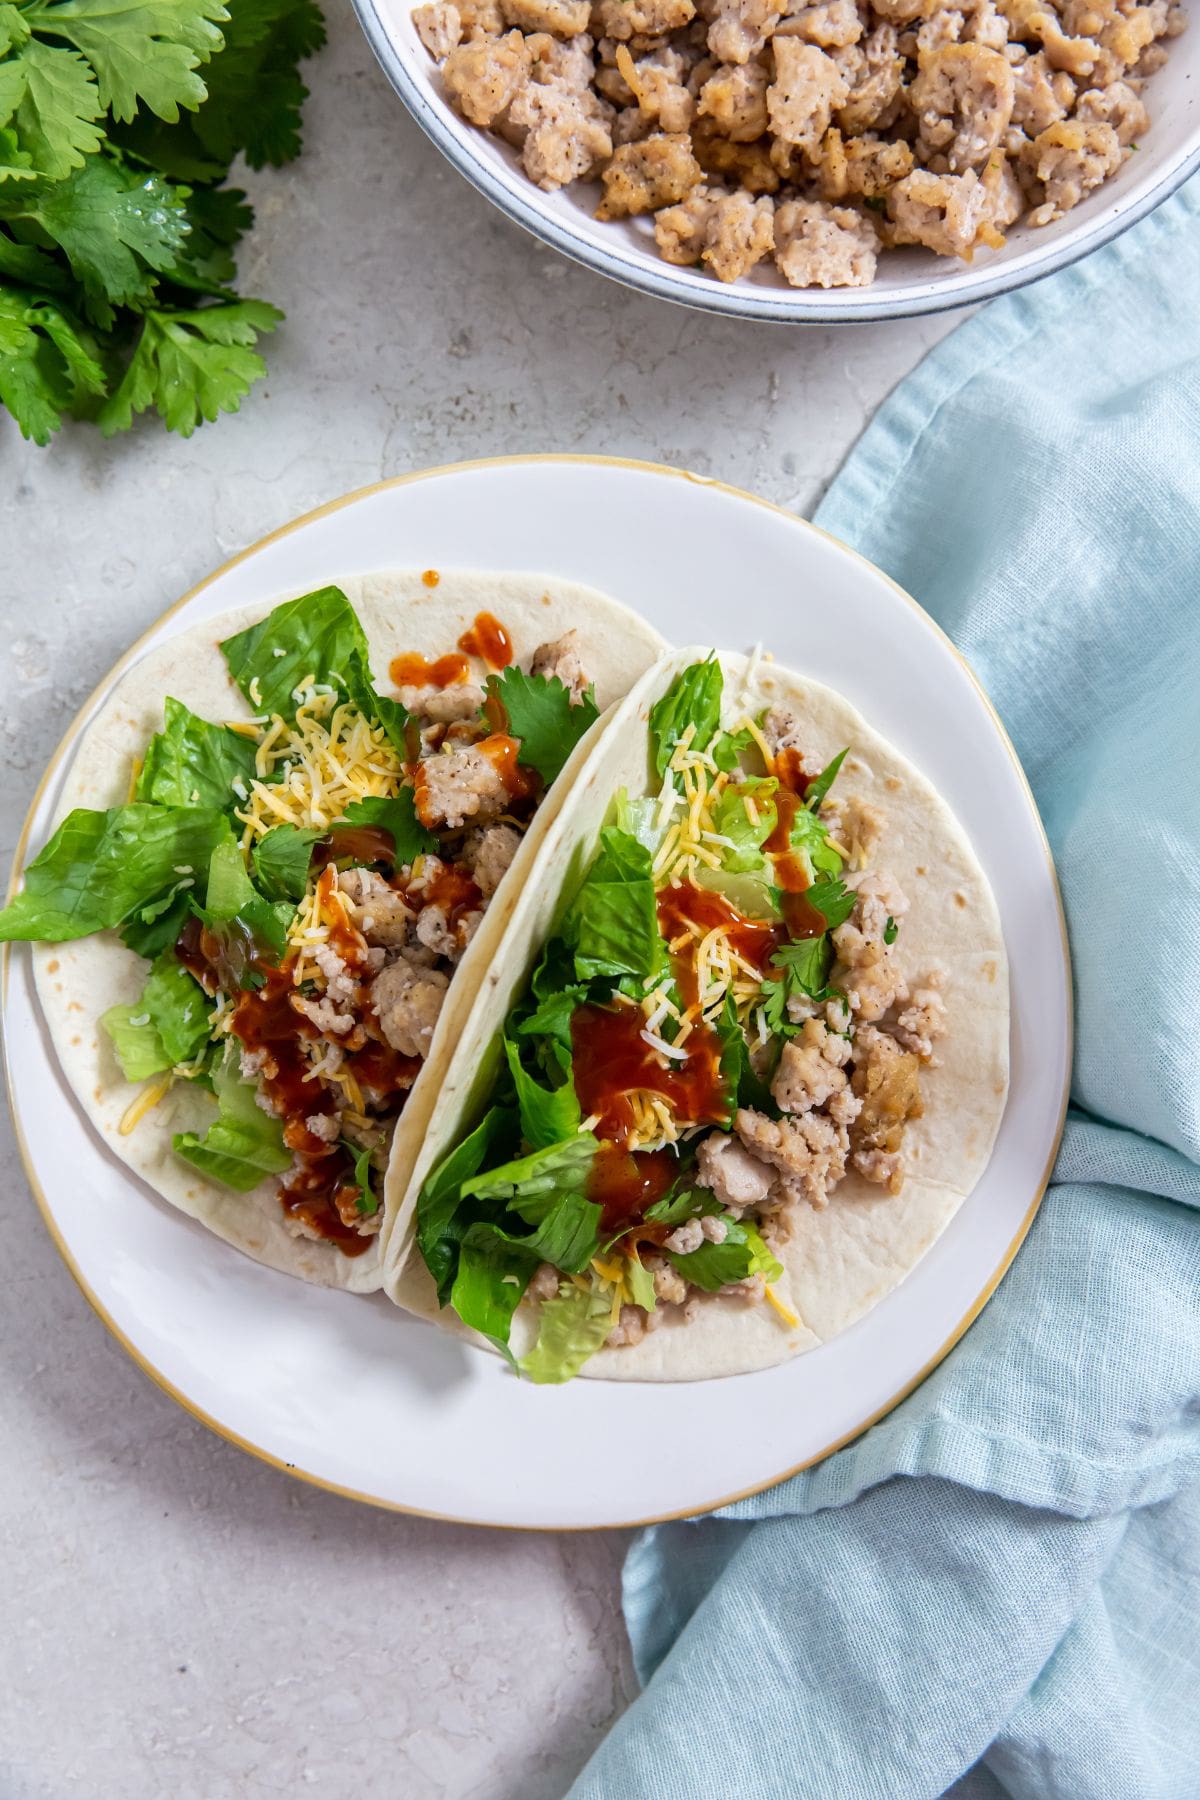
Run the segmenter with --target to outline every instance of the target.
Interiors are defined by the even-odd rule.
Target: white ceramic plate
[[[526,178],[515,152],[497,138],[468,124],[445,102],[437,69],[411,23],[412,0],[353,0],[363,29],[392,85],[415,120],[460,172],[510,218],[578,262],[642,291],[711,312],[780,322],[835,323],[897,318],[937,312],[979,302],[1061,269],[1119,234],[1165,199],[1200,163],[1200,29],[1194,27],[1170,43],[1170,62],[1148,82],[1145,98],[1153,126],[1117,175],[1058,222],[1043,228],[1015,227],[1003,251],[979,251],[970,264],[912,249],[881,255],[877,280],[868,288],[790,289],[769,261],[729,286],[704,273],[666,264],[658,255],[648,219],[603,223],[593,218],[598,188],[584,183],[548,195]]]
[[[721,485],[662,468],[603,460],[532,458],[459,466],[380,485],[308,515],[218,571],[175,608],[123,660],[222,610],[387,565],[536,569],[588,583],[630,602],[674,640],[742,648],[761,638],[781,659],[840,689],[935,781],[970,833],[997,895],[1012,968],[1012,1088],[994,1156],[984,1178],[935,1247],[892,1295],[840,1338],[775,1370],[720,1381],[668,1386],[582,1382],[551,1390],[516,1381],[497,1360],[400,1313],[386,1301],[312,1289],[253,1264],[165,1205],[110,1156],[74,1104],[42,1027],[25,950],[15,949],[6,968],[4,1022],[10,1093],[28,1171],[52,1234],[92,1304],[145,1370],[214,1429],[309,1480],[386,1506],[509,1527],[597,1527],[699,1511],[770,1483],[849,1439],[906,1393],[966,1329],[1010,1262],[1039,1202],[1062,1124],[1070,1062],[1069,975],[1063,924],[1049,852],[1029,790],[1004,731],[962,658],[918,606],[870,564],[795,517]],[[78,732],[116,677],[115,669],[68,733],[37,796],[18,858],[41,847]]]

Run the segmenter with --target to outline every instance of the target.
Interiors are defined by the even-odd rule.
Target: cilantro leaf
[[[282,824],[268,831],[252,850],[252,861],[255,875],[264,894],[271,901],[298,901],[304,896],[312,854],[312,847],[323,835],[319,830]]]
[[[136,790],[136,800],[177,807],[200,806],[229,810],[238,798],[232,784],[244,784],[255,777],[255,746],[239,734],[198,717],[175,698],[164,699],[164,729],[149,740]]]
[[[345,670],[356,651],[365,657],[367,648],[363,629],[346,595],[339,587],[327,586],[276,606],[267,617],[219,644],[233,680],[257,712],[294,717],[296,709],[295,693],[308,681],[343,689]]]
[[[156,176],[129,172],[106,154],[94,156],[65,179],[29,196],[24,210],[64,253],[82,286],[87,313],[103,329],[113,325],[116,305],[143,308],[154,298],[155,273],[171,268],[189,229],[181,195]]]
[[[826,934],[815,938],[798,940],[785,944],[775,951],[771,958],[772,965],[786,971],[791,991],[804,994],[816,1000],[826,997],[826,982],[832,960],[832,948],[829,938]]]
[[[690,746],[699,751],[706,749],[719,728],[723,681],[722,669],[714,654],[703,662],[691,664],[681,672],[651,709],[649,717],[650,735],[655,768],[660,777],[665,775],[676,746],[690,724],[695,727]]]
[[[193,1133],[176,1134],[172,1141],[175,1153],[213,1179],[237,1192],[248,1192],[269,1175],[282,1173],[292,1165],[292,1153],[284,1146],[282,1121],[263,1112],[256,1102],[256,1083],[242,1081],[237,1069],[237,1052],[230,1046],[223,1061],[213,1072],[213,1084],[218,1104],[218,1116],[202,1138]]]
[[[195,1058],[209,1039],[210,1004],[199,984],[170,951],[164,952],[155,963],[136,1003],[112,1007],[100,1016],[100,1024],[111,1039],[126,1080],[135,1083]]]
[[[18,145],[40,175],[57,181],[83,165],[85,158],[99,148],[105,133],[95,122],[104,111],[90,64],[74,50],[45,44],[32,37],[0,67],[0,124],[14,126]]]
[[[251,346],[260,333],[272,331],[284,316],[278,309],[260,300],[234,300],[196,310],[149,310],[145,315],[137,347],[121,381],[97,417],[104,436],[130,427],[134,415],[155,406],[171,429],[188,438],[202,420],[214,421],[222,411],[235,413],[248,390],[265,372],[265,362]]]
[[[352,803],[346,807],[343,817],[347,824],[382,827],[391,836],[394,846],[393,863],[399,867],[411,865],[419,855],[437,853],[439,846],[439,838],[420,824],[416,814],[414,793],[411,787],[403,786],[394,798],[372,797]]]
[[[805,793],[805,802],[811,813],[817,811],[837,776],[849,751],[848,745],[833,758],[813,781],[808,784]]]
[[[805,892],[805,898],[811,906],[824,915],[828,929],[835,929],[848,919],[854,907],[856,895],[852,890],[848,890],[840,878],[835,877],[811,885]]]
[[[689,1218],[716,1214],[724,1210],[710,1190],[686,1186],[678,1194],[670,1194],[646,1209],[644,1216],[645,1221],[674,1226]]]
[[[104,374],[81,324],[48,298],[38,299],[0,286],[0,400],[11,412],[23,435],[44,446],[67,413],[86,395],[104,392]]]
[[[253,223],[254,213],[242,189],[175,186],[172,191],[184,211],[187,227],[186,237],[168,274],[172,283],[201,292],[223,297],[223,289],[235,279],[236,269],[233,248]]]
[[[895,942],[898,935],[899,929],[897,922],[892,916],[888,914],[883,935],[883,942],[889,946]]]
[[[599,716],[593,689],[589,687],[579,704],[572,704],[569,689],[556,677],[529,675],[514,665],[488,677],[487,689],[504,706],[512,735],[519,740],[518,763],[535,769],[549,786],[556,778],[583,736]]]
[[[35,31],[64,38],[85,55],[97,77],[101,101],[119,122],[133,119],[140,103],[169,124],[178,120],[180,105],[195,110],[206,99],[207,87],[195,70],[222,49],[224,40],[217,24],[231,16],[220,0],[60,0],[55,4],[39,0],[25,15]]]

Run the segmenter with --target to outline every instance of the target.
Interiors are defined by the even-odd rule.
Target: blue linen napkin
[[[1055,851],[1072,941],[1078,1007],[1073,1103],[1052,1184],[1024,1248],[981,1319],[935,1374],[887,1419],[826,1463],[709,1520],[654,1527],[633,1544],[625,1571],[625,1610],[643,1691],[572,1788],[572,1800],[923,1800],[949,1792],[960,1800],[1196,1800],[1200,1785],[1200,469],[1200,180],[1110,247],[1040,286],[992,305],[943,342],[882,408],[834,483],[816,519],[894,575],[956,639],[999,707],[1030,777]]]

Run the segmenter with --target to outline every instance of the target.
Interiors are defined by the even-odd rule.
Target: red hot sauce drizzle
[[[390,679],[398,687],[406,686],[443,688],[467,682],[470,668],[467,657],[456,651],[431,660],[416,651],[400,653],[390,661],[389,668]]]
[[[469,655],[479,657],[493,670],[502,670],[513,662],[513,645],[511,635],[503,624],[491,613],[484,611],[477,615],[472,626],[458,638],[458,648]]]
[[[740,912],[724,894],[683,881],[678,887],[667,887],[659,893],[657,902],[659,926],[664,940],[669,944],[681,936],[689,923],[699,926],[706,932],[717,926],[726,926],[729,945],[759,975],[767,973],[771,956],[788,938],[783,927],[765,920],[756,920]],[[695,982],[692,960],[696,940],[690,939],[674,954],[676,979],[688,1005],[696,1002]]]
[[[601,1205],[601,1230],[609,1234],[642,1221],[647,1208],[666,1195],[678,1171],[678,1159],[670,1149],[630,1152],[613,1143],[606,1142],[601,1144],[591,1169],[587,1185],[587,1198]],[[643,1236],[665,1236],[668,1229],[649,1226]]]
[[[783,891],[782,912],[791,939],[807,939],[821,936],[828,926],[824,915],[805,898],[805,890],[810,886],[806,860],[790,845],[793,823],[803,804],[801,796],[783,787],[775,795],[777,814],[776,826],[764,844],[765,851],[772,857],[776,885]]]

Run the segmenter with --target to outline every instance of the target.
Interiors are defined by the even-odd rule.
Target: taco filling
[[[74,810],[27,871],[24,889],[0,916],[0,937],[58,943],[111,929],[149,965],[140,997],[101,1018],[126,1080],[141,1085],[119,1127],[126,1134],[180,1081],[211,1089],[215,1110],[207,1131],[175,1134],[173,1152],[214,1182],[243,1193],[273,1175],[289,1230],[360,1256],[381,1227],[381,1180],[395,1123],[427,1056],[454,971],[497,891],[539,804],[598,711],[572,633],[536,649],[528,673],[513,664],[510,633],[487,613],[437,660],[401,652],[390,665],[395,697],[377,692],[368,667],[366,636],[345,594],[330,586],[288,603],[219,645],[231,676],[254,711],[249,719],[211,723],[167,697],[163,725],[132,772],[128,804],[105,811]]]
[[[772,1309],[782,1331],[799,1323],[772,1285],[783,1272],[777,1256],[803,1211],[822,1208],[849,1171],[891,1196],[905,1183],[905,1128],[923,1112],[921,1076],[945,1027],[938,974],[905,968],[903,942],[908,899],[885,869],[886,813],[845,794],[849,745],[822,768],[809,759],[804,718],[780,703],[722,726],[722,665],[713,657],[684,667],[649,713],[650,751],[658,792],[618,794],[583,874],[502,1029],[503,1072],[484,1117],[429,1173],[416,1200],[415,1243],[445,1305],[512,1359],[513,1320],[522,1299],[537,1303],[535,1341],[518,1366],[536,1381],[571,1378],[597,1350],[630,1347],[671,1317],[691,1324],[716,1300]]]

